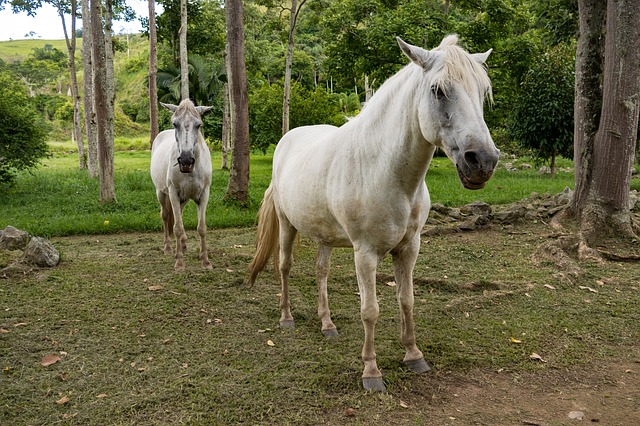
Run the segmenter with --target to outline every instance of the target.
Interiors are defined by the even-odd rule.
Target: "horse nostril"
[[[480,165],[480,160],[477,153],[473,151],[469,151],[465,152],[464,157],[465,160],[469,166],[476,167]]]

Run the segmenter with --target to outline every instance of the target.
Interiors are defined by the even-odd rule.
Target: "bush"
[[[0,166],[0,184],[11,183],[15,178],[16,173],[21,170],[26,170],[34,167],[48,154],[46,141],[47,133],[46,126],[27,95],[27,89],[17,77],[0,64],[0,121]]]
[[[574,109],[574,60],[572,47],[559,45],[551,49],[536,61],[526,74],[521,85],[520,95],[515,104],[515,108],[509,120],[508,130],[511,137],[523,147],[531,150],[532,154],[540,160],[551,160],[552,172],[556,156],[561,155],[566,158],[573,158],[573,133],[574,123],[573,119]]]
[[[283,87],[278,84],[269,85],[265,84],[251,92],[249,99],[251,147],[265,152],[271,144],[277,144],[282,135],[282,113]],[[306,90],[298,84],[293,84],[290,99],[290,128],[318,124],[330,124],[338,126],[342,125],[346,120],[342,112],[338,95],[329,93],[323,88],[319,87],[312,91]]]

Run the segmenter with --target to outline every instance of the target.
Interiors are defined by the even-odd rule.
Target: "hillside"
[[[139,35],[119,35],[116,39],[116,51],[114,59],[114,65],[116,76],[116,117],[115,130],[117,136],[137,136],[148,133],[148,97],[146,93],[147,83],[148,44],[145,38]],[[47,44],[66,53],[67,49],[64,40],[52,40],[31,39],[23,40],[0,41],[0,59],[8,63],[26,60],[35,48],[42,48]],[[50,136],[54,140],[70,138],[70,123],[53,122],[54,129]],[[83,76],[81,50],[82,40],[78,39],[77,44],[76,61],[78,81],[81,86]],[[68,88],[69,78],[66,69],[60,76]],[[68,90],[64,89],[59,94],[66,97]]]

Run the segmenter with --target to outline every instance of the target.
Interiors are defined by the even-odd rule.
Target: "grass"
[[[546,240],[548,231],[541,225],[524,224],[517,234],[495,231],[430,237],[424,240],[415,273],[415,315],[418,343],[435,372],[417,376],[402,366],[403,349],[398,339],[398,310],[393,287],[385,285],[392,278],[391,261],[385,258],[378,270],[378,287],[381,315],[376,331],[376,352],[389,394],[368,396],[360,386],[362,330],[351,250],[334,250],[329,288],[333,317],[341,336],[323,339],[316,316],[315,245],[304,238],[298,243],[292,277],[291,297],[296,329],[280,330],[276,279],[269,270],[261,275],[255,288],[246,288],[244,271],[252,253],[254,228],[215,229],[208,233],[214,271],[201,272],[195,249],[188,252],[186,273],[173,273],[173,261],[161,253],[161,234],[149,233],[59,237],[52,240],[62,253],[62,264],[55,269],[10,274],[0,281],[0,369],[0,422],[13,425],[62,423],[72,425],[111,424],[300,424],[451,424],[441,406],[452,396],[444,384],[454,378],[473,377],[474,371],[501,371],[505,374],[537,373],[540,381],[546,372],[572,370],[625,353],[640,337],[638,305],[637,266],[612,263],[600,266],[585,266],[585,273],[570,283],[558,278],[554,265],[532,263],[531,250]],[[39,364],[44,355],[57,353],[62,360],[47,368]],[[547,363],[531,362],[529,354],[539,353]],[[595,287],[595,294],[578,286]],[[474,413],[473,419],[480,422],[482,413]],[[552,390],[543,382],[538,383],[541,389]]]
[[[0,59],[6,62],[11,63],[19,60],[21,61],[27,58],[32,53],[34,48],[41,48],[48,44],[66,53],[67,51],[64,39],[54,40],[44,40],[39,39],[35,40],[18,40],[0,41]]]
[[[76,148],[69,142],[50,142],[52,155],[35,171],[21,174],[13,188],[0,188],[0,229],[10,225],[44,237],[87,234],[103,234],[128,231],[157,231],[161,228],[155,191],[149,175],[150,153],[147,149],[148,142],[145,138],[120,138],[116,140],[115,166],[115,186],[117,203],[103,206],[99,201],[99,181],[89,178],[85,171],[78,170]],[[460,184],[453,166],[447,158],[435,158],[427,176],[427,181],[432,201],[454,206],[476,201],[484,201],[491,204],[503,204],[517,201],[535,192],[555,194],[573,185],[572,173],[561,172],[555,177],[540,175],[532,168],[511,172],[501,167],[484,189],[477,191],[465,191]],[[214,170],[210,201],[207,213],[207,225],[213,228],[247,226],[252,225],[263,194],[270,181],[272,153],[253,153],[251,160],[250,194],[251,202],[248,209],[224,202],[229,173],[218,168],[222,161],[219,152],[213,151]],[[194,229],[197,222],[195,203],[189,203],[185,208],[185,227]]]

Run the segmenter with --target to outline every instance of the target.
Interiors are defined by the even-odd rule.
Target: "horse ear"
[[[172,104],[164,103],[160,102],[161,105],[172,112],[174,112],[177,110],[178,106]]]
[[[195,108],[197,112],[201,115],[202,115],[209,111],[214,107],[210,106],[196,106]]]
[[[493,49],[489,49],[489,50],[483,53],[481,53],[471,54],[471,57],[477,62],[481,64],[484,64],[491,53]]]
[[[435,57],[434,53],[419,47],[409,44],[404,41],[399,37],[396,37],[399,46],[403,52],[410,60],[424,69],[429,70],[432,66]]]

